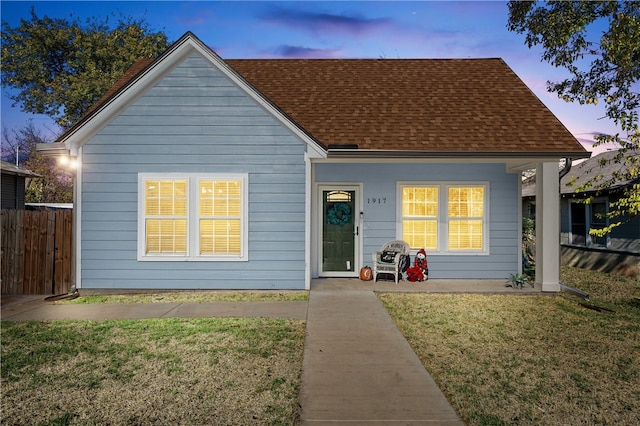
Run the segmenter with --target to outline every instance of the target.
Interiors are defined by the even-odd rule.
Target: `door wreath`
[[[327,219],[329,224],[334,225],[343,226],[351,222],[351,208],[349,204],[343,203],[334,203],[328,211],[327,215],[328,217]]]

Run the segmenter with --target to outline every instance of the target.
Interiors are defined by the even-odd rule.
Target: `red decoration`
[[[407,278],[410,282],[423,281],[428,279],[428,263],[426,257],[426,253],[424,249],[420,249],[416,255],[414,262],[414,266],[407,269]]]

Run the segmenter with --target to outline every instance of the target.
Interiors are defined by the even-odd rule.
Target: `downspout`
[[[560,169],[559,176],[559,180],[561,181],[563,177],[569,173],[571,169],[572,165],[572,159],[567,157],[566,159],[565,157],[565,165],[561,171]]]
[[[578,289],[573,288],[564,284],[564,283],[560,282],[560,287],[561,291],[564,291],[579,297],[583,299],[588,301],[590,296],[586,293]],[[559,173],[559,180],[561,181],[563,177],[567,175],[571,171],[572,162],[571,158],[565,158],[566,162],[564,167]],[[560,193],[561,195],[561,188]]]

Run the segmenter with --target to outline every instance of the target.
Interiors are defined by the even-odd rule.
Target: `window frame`
[[[609,218],[605,216],[602,223],[595,222],[593,219],[594,212],[593,205],[600,204],[604,205],[605,214],[609,214],[610,204],[610,200],[606,197],[595,197],[587,204],[584,199],[570,199],[568,203],[568,216],[569,240],[568,244],[580,247],[599,249],[607,249],[611,246],[610,233],[608,233],[603,237],[595,237],[590,234],[590,230],[593,228],[595,223],[599,226],[609,226],[610,222]],[[574,225],[574,220],[573,207],[578,206],[584,215],[584,223],[578,223]],[[574,226],[580,226],[582,232],[578,234],[574,231]],[[605,238],[603,243],[598,243],[598,238]],[[578,241],[579,237],[584,237],[584,242]]]
[[[137,261],[209,261],[213,262],[226,261],[248,261],[248,174],[214,173],[138,173],[138,192],[137,196],[138,214],[137,233],[138,237],[137,246]],[[151,180],[186,180],[187,184],[187,249],[186,254],[176,254],[146,253],[146,217],[145,182]],[[204,181],[240,181],[242,191],[240,223],[240,254],[209,254],[203,255],[199,254],[200,250],[199,222],[201,218],[200,211],[199,182]]]
[[[399,181],[397,184],[397,212],[396,235],[398,239],[403,239],[403,223],[405,219],[403,215],[402,205],[403,201],[402,197],[404,188],[425,187],[437,187],[439,196],[438,199],[437,230],[437,250],[427,250],[429,255],[451,255],[455,256],[468,255],[490,255],[489,238],[490,210],[490,186],[488,181],[465,181],[461,182],[455,181]],[[484,191],[482,226],[483,227],[482,246],[482,250],[458,249],[449,250],[448,231],[450,219],[448,215],[449,188],[468,188],[470,187],[483,187]],[[420,248],[411,248],[412,253],[417,252]],[[407,220],[415,220],[415,218],[408,217]],[[451,218],[451,220],[460,220],[460,218]]]

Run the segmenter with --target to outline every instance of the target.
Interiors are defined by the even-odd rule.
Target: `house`
[[[563,157],[582,158],[590,155],[501,59],[395,60],[379,59],[223,60],[192,33],[187,33],[155,60],[138,62],[74,127],[40,150],[74,156],[79,162],[76,179],[76,285],[81,288],[190,289],[308,289],[314,277],[354,277],[386,240],[402,239],[410,243],[413,253],[424,247],[429,257],[430,278],[501,279],[520,271],[521,171],[535,167],[546,186],[537,207],[545,226],[538,226],[538,286],[545,291],[559,291],[558,161]]]
[[[0,200],[2,209],[21,210],[25,210],[25,195],[26,179],[39,177],[39,175],[28,170],[22,169],[6,161],[0,161],[1,181],[1,195]]]
[[[620,160],[616,160],[619,151],[609,151],[601,153],[587,160],[572,166],[560,180],[561,238],[563,264],[612,272],[640,274],[640,218],[624,216],[613,220],[622,222],[620,226],[614,227],[611,232],[604,236],[589,235],[590,229],[609,226],[611,220],[604,216],[610,209],[610,204],[618,200],[625,189],[640,183],[640,177],[630,178],[624,173],[630,166],[624,160],[640,155],[639,150],[628,150]],[[523,200],[523,211],[525,215],[535,219],[536,182],[534,177],[523,184],[522,192]],[[586,182],[596,182],[590,189],[580,189]],[[598,183],[611,182],[605,189],[600,189]],[[612,180],[617,172],[622,176]],[[588,204],[584,201],[593,196]]]

